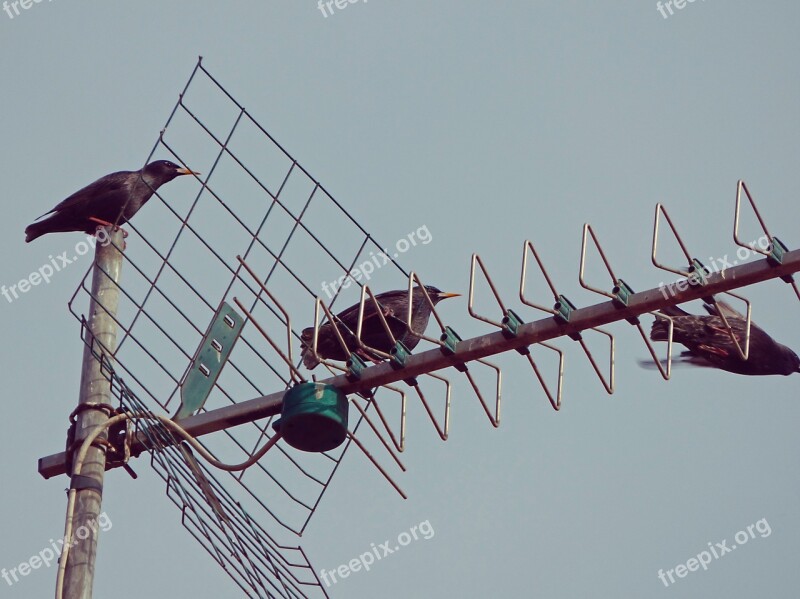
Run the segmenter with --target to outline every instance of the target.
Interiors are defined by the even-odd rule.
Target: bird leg
[[[126,230],[119,226],[104,220],[100,219],[96,217],[89,217],[89,220],[103,226],[111,227],[114,231],[121,230],[124,238],[128,238],[128,233]]]

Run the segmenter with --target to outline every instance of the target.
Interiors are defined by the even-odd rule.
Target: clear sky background
[[[470,253],[480,251],[512,307],[523,240],[534,239],[561,290],[581,306],[600,299],[576,288],[581,225],[593,223],[618,273],[638,290],[672,279],[648,263],[653,207],[664,201],[693,252],[701,259],[735,254],[731,233],[736,180],[746,179],[774,233],[791,247],[800,245],[796,178],[800,157],[799,7],[793,2],[696,1],[664,18],[651,0],[604,2],[483,2],[362,0],[324,17],[313,1],[213,3],[204,1],[79,3],[41,1],[12,19],[0,11],[0,125],[3,217],[0,221],[0,284],[12,285],[82,238],[79,234],[52,236],[24,245],[24,226],[72,192],[107,172],[141,166],[199,55],[244,105],[380,240],[395,240],[424,224],[434,241],[409,252],[402,262],[445,290],[467,292]],[[436,533],[329,588],[332,597],[795,597],[798,580],[798,377],[747,378],[712,370],[676,369],[670,383],[636,364],[647,352],[628,325],[618,325],[618,392],[609,398],[572,342],[559,342],[568,352],[564,407],[553,412],[520,356],[504,358],[503,425],[494,431],[471,396],[454,397],[451,440],[441,443],[418,405],[409,411],[408,473],[397,477],[410,499],[402,501],[359,454],[349,454],[301,542],[316,568],[331,569],[426,520]],[[76,403],[82,350],[78,325],[65,306],[91,260],[87,257],[11,303],[0,297],[5,395],[0,441],[3,469],[0,568],[11,569],[43,549],[63,531],[66,478],[43,481],[35,471],[38,457],[62,450],[68,415]],[[108,475],[104,507],[114,525],[100,540],[95,597],[236,597],[239,591],[180,525],[178,513],[142,460],[139,482],[118,471]],[[783,342],[800,349],[797,301],[784,283],[770,282],[744,292],[754,303],[753,319]],[[656,572],[678,565],[763,518],[772,530],[665,589]],[[0,597],[46,597],[54,587],[55,568],[34,571],[11,588],[0,579]],[[443,315],[466,337],[491,330],[469,318],[463,299],[443,303]],[[752,226],[742,235],[755,240],[762,233]]]

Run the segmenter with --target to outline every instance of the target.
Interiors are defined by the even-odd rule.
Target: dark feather
[[[787,375],[800,371],[800,359],[794,351],[776,341],[751,321],[749,354],[747,360],[742,358],[719,312],[724,314],[740,348],[745,349],[747,324],[745,317],[725,302],[718,301],[716,306],[706,303],[704,307],[710,315],[692,315],[676,307],[671,307],[661,311],[673,319],[673,341],[684,345],[688,351],[682,353],[683,361],[698,365],[709,366],[743,375]],[[652,326],[650,337],[653,341],[667,341],[669,337],[669,322],[667,318],[657,316]]]
[[[408,290],[393,290],[376,295],[376,299],[394,338],[402,342],[409,350],[413,350],[420,341],[419,333],[424,332],[432,312],[420,289],[415,286],[412,296],[413,305],[412,330],[407,326]],[[323,359],[346,361],[353,352],[363,353],[362,357],[378,361],[382,359],[381,355],[372,351],[360,349],[356,336],[360,304],[355,304],[334,316],[337,327],[347,347],[347,352],[342,346],[331,323],[325,322],[320,325],[318,333],[317,352]],[[365,299],[361,336],[362,342],[368,347],[388,354],[393,346],[392,340],[386,333],[375,305],[371,298]],[[302,356],[304,365],[311,370],[319,364],[311,349],[313,345],[313,327],[308,327],[301,332]],[[446,294],[431,286],[425,287],[433,304],[456,294]]]
[[[139,171],[121,171],[104,176],[66,198],[26,228],[26,243],[48,233],[78,231],[93,233],[99,225],[92,218],[111,223],[124,224],[145,204],[159,187],[178,176],[193,172],[168,161],[156,161],[149,164]]]

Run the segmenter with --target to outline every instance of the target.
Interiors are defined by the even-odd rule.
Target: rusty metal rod
[[[772,266],[765,258],[708,275],[706,284],[701,286],[677,285],[658,287],[631,295],[627,306],[620,307],[608,301],[577,309],[571,313],[569,323],[563,324],[550,317],[524,323],[515,337],[508,337],[499,331],[460,341],[453,355],[447,355],[437,348],[409,356],[405,368],[397,369],[386,361],[365,369],[358,380],[350,380],[345,374],[318,381],[335,386],[348,395],[478,359],[506,352],[573,333],[638,316],[670,306],[793,274],[800,271],[800,249],[785,253],[782,264]],[[275,415],[280,413],[284,391],[274,393],[183,419],[179,422],[186,430],[196,437]],[[39,473],[46,478],[64,473],[65,453],[59,453],[39,459]],[[141,452],[145,447],[140,443],[133,448]]]

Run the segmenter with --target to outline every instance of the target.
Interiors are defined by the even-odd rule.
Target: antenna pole
[[[109,376],[103,372],[110,365],[116,348],[117,332],[116,314],[119,301],[119,284],[122,261],[123,235],[121,230],[110,232],[106,228],[105,244],[97,243],[93,269],[91,297],[83,358],[78,407],[75,412],[74,444],[69,449],[73,463],[82,442],[91,431],[108,420],[111,393]],[[68,551],[63,587],[63,598],[68,599],[91,599],[94,578],[97,543],[99,533],[98,520],[100,516],[107,448],[101,443],[90,447],[80,473],[71,473],[71,489],[77,489],[73,513],[72,544]],[[103,433],[97,440],[107,440],[107,433]]]

